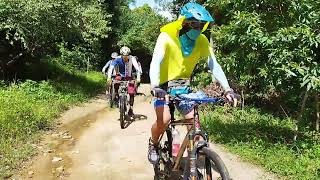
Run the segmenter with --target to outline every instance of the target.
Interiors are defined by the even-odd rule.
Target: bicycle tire
[[[114,85],[112,84],[110,88],[110,95],[111,95],[109,100],[109,104],[110,108],[113,108],[115,104],[115,94]]]
[[[198,151],[198,153],[197,157],[199,157],[202,155],[206,156],[205,157],[204,168],[205,174],[201,173],[198,169],[198,179],[200,180],[215,179],[214,177],[213,179],[214,174],[218,175],[218,179],[220,175],[221,180],[231,180],[229,173],[224,163],[218,154],[211,149],[207,147],[203,147],[201,150],[201,152]]]
[[[126,110],[126,102],[127,104],[126,100],[127,102],[126,96],[120,95],[119,101],[120,111],[120,125],[121,129],[124,129],[125,127]]]

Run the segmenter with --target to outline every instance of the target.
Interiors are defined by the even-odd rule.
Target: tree
[[[0,71],[4,77],[8,75],[23,71],[22,68],[27,63],[37,63],[41,57],[48,55],[56,55],[62,45],[68,45],[63,49],[73,51],[76,49],[82,49],[83,53],[88,51],[95,54],[100,50],[100,40],[106,38],[111,29],[109,26],[110,14],[103,9],[100,1],[96,1],[60,0],[4,0],[0,2]],[[65,60],[69,62],[70,58]]]
[[[165,19],[156,13],[152,8],[145,4],[144,6],[128,11],[126,15],[122,17],[123,22],[122,27],[131,27],[129,28],[123,28],[122,34],[119,34],[120,40],[118,43],[120,45],[125,45],[129,46],[134,50],[144,50],[147,54],[152,54],[158,34],[160,33],[160,27],[166,23]]]
[[[320,91],[320,75],[319,52],[320,34],[318,25],[320,14],[320,4],[318,1],[306,0],[300,1],[296,0],[292,1],[254,1],[244,0],[230,1],[216,0],[218,1],[209,0],[205,2],[209,9],[214,9],[217,14],[223,14],[216,20],[222,22],[221,26],[217,26],[212,29],[212,35],[215,41],[216,49],[218,57],[227,71],[228,76],[239,82],[243,89],[253,97],[267,98],[270,100],[283,97],[281,102],[286,104],[293,114],[298,108],[303,95],[307,90],[312,95]],[[312,103],[308,103],[308,108],[313,107]]]

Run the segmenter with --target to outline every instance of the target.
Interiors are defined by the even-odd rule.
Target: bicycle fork
[[[189,136],[189,144],[188,148],[189,158],[190,156],[189,161],[190,167],[188,169],[190,168],[190,174],[191,180],[196,180],[197,175],[196,168],[196,147],[195,149],[193,143],[194,139],[193,141],[194,137],[193,134],[190,133]]]

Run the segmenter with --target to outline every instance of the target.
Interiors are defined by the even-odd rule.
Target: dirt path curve
[[[60,120],[61,124],[55,133],[47,135],[39,146],[39,155],[30,162],[24,170],[19,175],[15,175],[12,179],[29,179],[44,180],[57,179],[80,180],[153,180],[153,171],[152,167],[147,160],[147,141],[150,134],[150,128],[154,118],[153,108],[150,103],[150,99],[141,96],[137,98],[134,110],[138,118],[125,129],[121,131],[118,119],[119,114],[117,109],[109,110],[106,109],[106,103],[103,97],[97,98],[81,107],[74,108],[65,113]],[[247,163],[243,162],[236,156],[226,152],[222,148],[217,145],[211,145],[214,149],[224,160],[234,180],[245,180],[276,179],[260,169]],[[148,86],[142,86],[142,91],[147,92]]]

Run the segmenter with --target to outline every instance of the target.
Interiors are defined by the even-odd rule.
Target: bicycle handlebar
[[[198,104],[209,103],[216,103],[223,102],[226,100],[222,98],[211,98],[204,95],[200,94],[201,97],[200,98],[198,93],[181,94],[173,95],[159,88],[160,89],[155,89],[155,92],[151,91],[151,94],[154,96],[159,99],[163,99],[163,100],[167,99],[167,101],[176,101],[174,100],[183,101],[187,101],[194,102]],[[195,97],[192,97],[193,96]]]
[[[135,82],[135,80],[112,80],[113,83],[126,83]]]
[[[170,99],[175,100],[181,101],[185,101],[194,102],[198,104],[209,103],[216,103],[222,102],[226,101],[222,98],[212,98],[208,97],[204,98],[191,98],[185,97],[182,95],[178,95],[180,96],[170,96]]]

